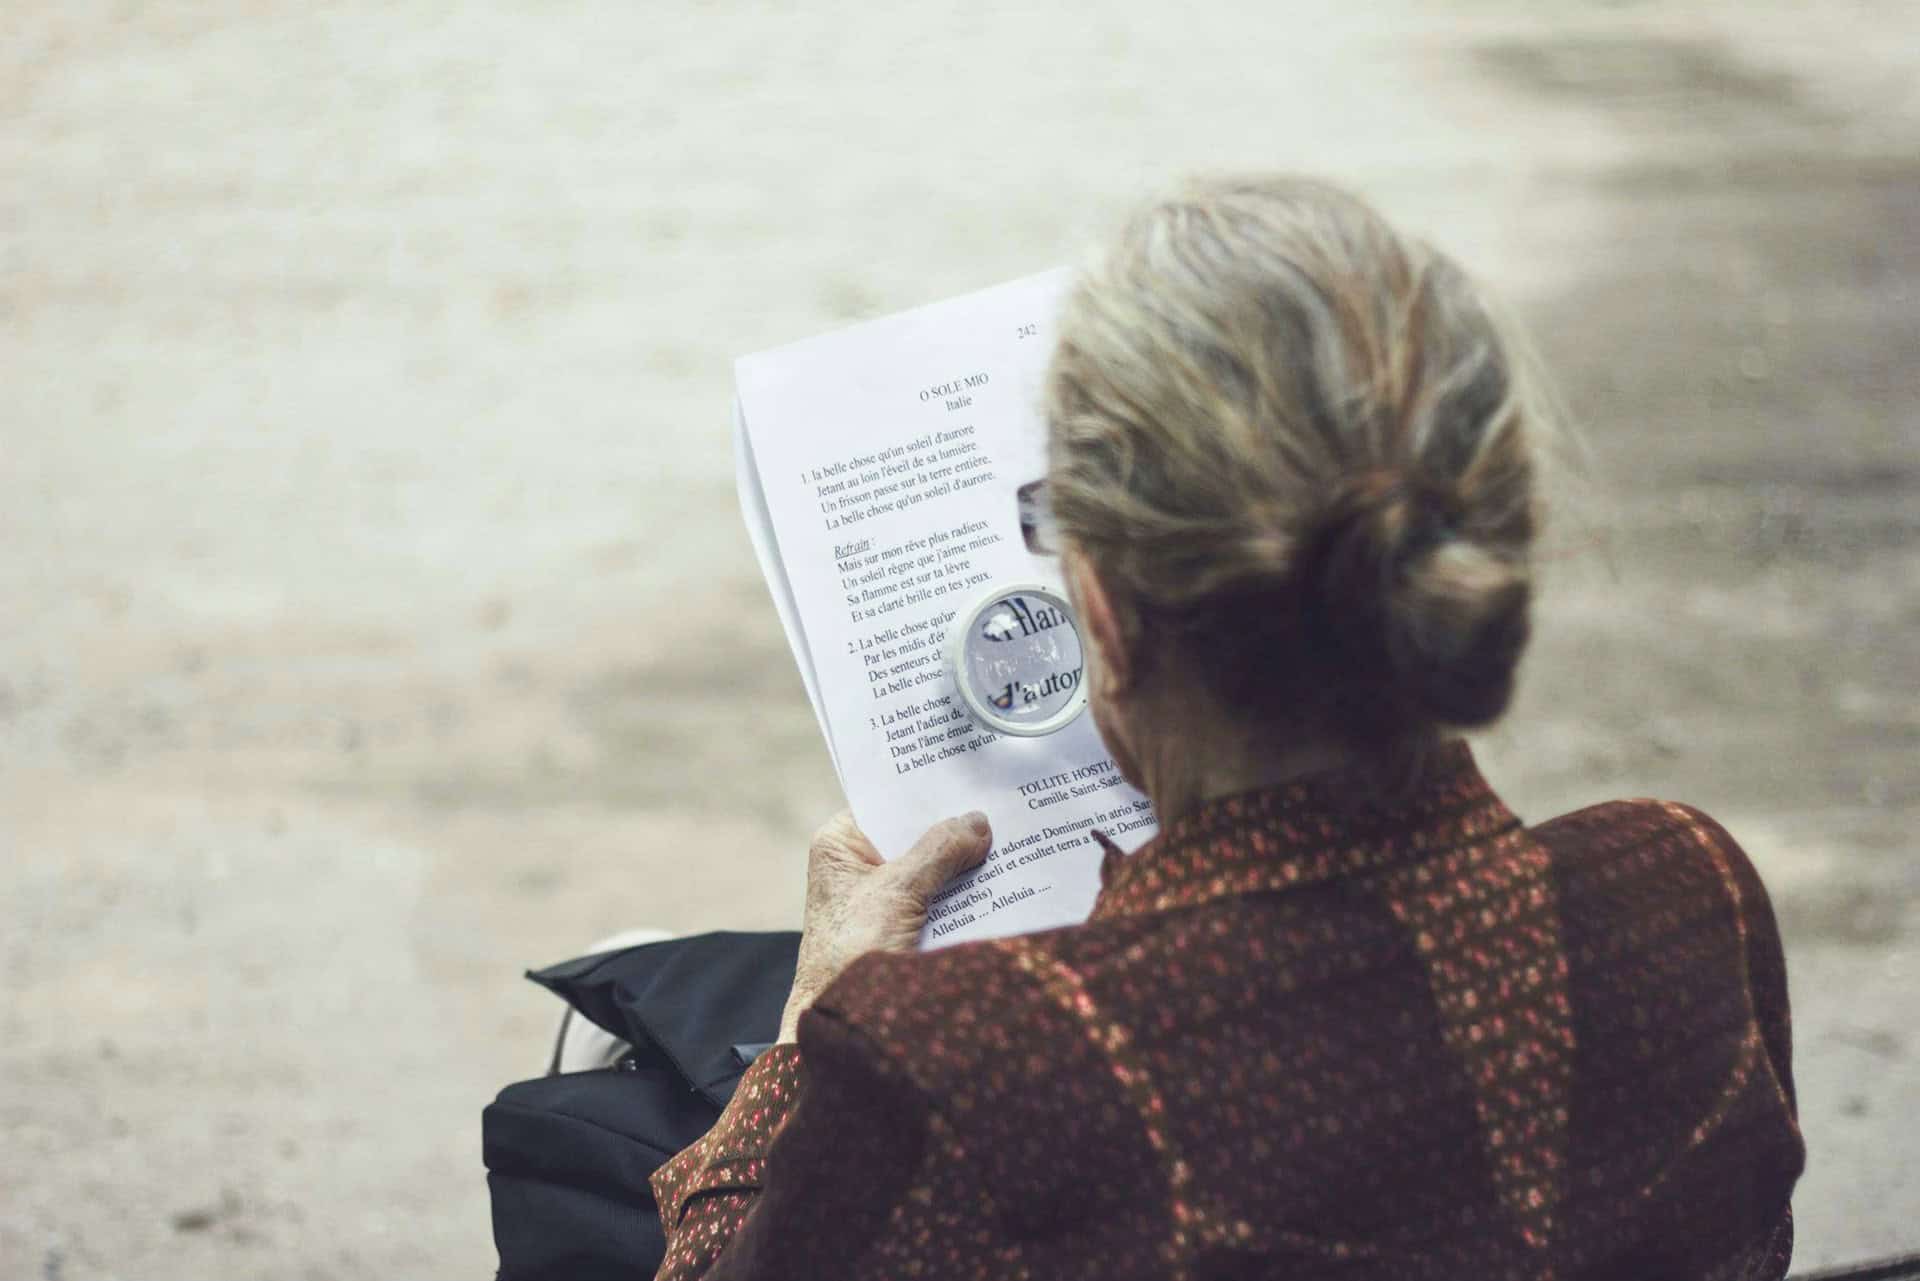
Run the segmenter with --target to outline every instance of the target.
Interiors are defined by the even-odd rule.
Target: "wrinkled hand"
[[[874,950],[907,951],[916,947],[931,899],[952,877],[983,862],[991,845],[991,831],[985,815],[977,812],[936,824],[902,856],[887,864],[848,812],[842,810],[816,831],[810,847],[805,910],[795,978],[778,1038],[784,1043],[795,1039],[799,1016],[850,962]]]

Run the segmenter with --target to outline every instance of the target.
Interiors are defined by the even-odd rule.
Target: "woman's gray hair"
[[[1518,349],[1465,274],[1434,249],[1403,237],[1359,198],[1319,182],[1290,178],[1204,180],[1142,209],[1084,272],[1065,303],[1047,385],[1052,501],[1064,536],[1086,553],[1146,638],[1146,651],[1195,671],[1230,710],[1301,718],[1356,745],[1388,751],[1430,739],[1437,727],[1489,724],[1507,707],[1528,632],[1531,544],[1538,520],[1532,447],[1543,415]]]

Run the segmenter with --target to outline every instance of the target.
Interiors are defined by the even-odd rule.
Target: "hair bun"
[[[1353,690],[1342,710],[1362,734],[1417,722],[1464,727],[1483,725],[1497,719],[1511,699],[1517,665],[1527,640],[1530,580],[1526,567],[1473,542],[1461,526],[1461,505],[1449,487],[1417,474],[1374,470],[1356,477],[1337,492],[1304,545],[1298,562],[1304,619],[1313,647],[1334,676]]]

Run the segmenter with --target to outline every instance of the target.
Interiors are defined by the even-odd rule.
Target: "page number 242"
[[[1017,327],[1016,337],[1019,339],[1024,339],[1037,336],[1037,324],[1022,324]]]

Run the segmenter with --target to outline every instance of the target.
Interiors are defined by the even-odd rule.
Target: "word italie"
[[[923,403],[940,401],[948,412],[954,412],[973,405],[972,392],[988,385],[991,380],[987,372],[982,371],[944,382],[921,390],[918,396]]]

